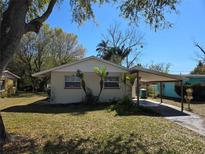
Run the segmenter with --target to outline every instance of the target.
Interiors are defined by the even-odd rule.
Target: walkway
[[[140,104],[141,106],[150,107],[161,115],[167,119],[180,125],[198,133],[201,135],[205,136],[205,127],[204,123],[205,123],[203,119],[198,115],[191,112],[185,111],[182,113],[180,108],[172,105],[165,104],[161,104],[158,102],[157,102],[150,100],[140,100]]]

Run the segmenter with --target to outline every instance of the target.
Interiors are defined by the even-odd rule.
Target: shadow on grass
[[[171,107],[169,107],[165,105],[161,104],[159,107],[153,108],[152,109],[159,113],[161,116],[165,117],[180,116],[190,116],[190,115],[184,112],[182,112],[179,110],[175,109]]]
[[[165,117],[180,116],[189,116],[189,114],[185,113],[180,111],[166,106],[156,107],[143,107],[141,106],[132,111],[127,112],[125,111],[121,112],[117,112],[117,115],[122,116],[128,116],[139,115],[137,116],[141,115],[146,116],[161,117]]]
[[[26,105],[18,105],[10,107],[7,108],[2,110],[4,112],[12,112],[29,113],[37,113],[52,114],[69,113],[73,114],[74,115],[79,115],[87,113],[85,112],[94,111],[103,110],[108,109],[110,105],[109,103],[91,104],[84,104],[80,103],[72,104],[47,104],[43,103],[47,100],[42,100]]]
[[[131,134],[126,138],[121,137],[123,136],[111,136],[106,139],[102,141],[97,140],[99,139],[88,137],[90,138],[78,138],[67,140],[65,140],[61,137],[59,137],[58,141],[48,141],[44,147],[43,150],[44,153],[104,153],[108,154],[117,153],[137,153],[139,152],[144,153],[148,153],[146,145],[144,145],[138,140],[139,136],[132,134]]]
[[[107,103],[95,104],[89,104],[91,105],[85,104],[57,104],[59,105],[51,104],[42,104],[42,101],[39,101],[34,103],[26,105],[20,105],[9,107],[1,111],[4,112],[8,112],[27,113],[34,113],[53,114],[70,113],[73,115],[82,115],[87,113],[88,112],[104,110],[110,111],[111,104]],[[120,113],[117,113],[117,115],[122,116],[132,116],[134,115],[139,116],[143,115],[144,116],[160,116],[159,114],[149,109],[140,107],[141,108],[137,108],[133,111],[124,112],[126,111],[124,111]]]
[[[151,110],[156,113],[163,117],[178,116],[188,116],[190,115],[184,112],[180,112],[182,111],[176,108],[173,108],[168,106],[163,103],[161,104],[157,104],[150,101],[144,100],[140,102],[140,105],[144,107],[143,108],[150,110]]]
[[[179,116],[188,116],[190,115],[186,113],[171,107],[161,104],[157,105],[154,103],[146,101],[142,101],[144,102],[145,102],[150,105],[143,105],[142,102],[141,102],[139,106],[134,105],[130,106],[126,106],[122,105],[114,106],[115,107],[111,110],[115,110],[117,114],[117,115],[121,116],[140,115],[160,117],[164,117]]]
[[[86,112],[105,110],[109,110],[112,104],[108,103],[90,104],[84,104],[80,103],[76,104],[48,104],[42,103],[46,101],[47,100],[42,100],[26,105],[20,105],[9,107],[5,109],[1,110],[4,112],[10,112],[29,113],[36,113],[51,114],[70,113],[73,115],[80,115],[88,113]],[[138,107],[134,106],[132,110],[123,110],[122,112],[120,107],[118,112],[118,110],[116,110],[118,116],[134,116],[132,115],[141,116],[139,115],[148,116],[167,116],[165,117],[172,116],[187,116],[189,115],[180,111],[167,106],[161,105],[157,107]]]
[[[154,116],[156,117],[161,116],[161,115],[150,108],[140,106],[138,107],[137,108],[136,106],[132,108],[127,110],[128,109],[124,110],[124,109],[120,107],[115,109],[116,115],[117,116]]]
[[[35,150],[38,146],[35,141],[34,139],[31,139],[27,137],[23,136],[16,135],[14,134],[10,134],[10,135],[13,139],[11,140],[14,140],[10,142],[5,145],[4,146],[4,152],[5,154],[9,153],[7,154],[25,153],[35,153]]]
[[[12,142],[6,145],[4,148],[5,153],[50,153],[54,154],[61,153],[81,154],[88,153],[97,153],[95,154],[102,153],[110,154],[117,153],[146,153],[144,154],[151,153],[165,153],[176,152],[171,149],[167,148],[167,146],[161,142],[152,140],[150,141],[146,141],[139,135],[135,133],[131,133],[126,136],[121,134],[120,134],[116,136],[107,136],[107,137],[103,139],[99,139],[94,137],[78,137],[78,136],[71,138],[67,139],[62,136],[57,137],[53,140],[44,141],[44,143],[38,144],[34,140],[23,137],[19,137],[15,142]]]

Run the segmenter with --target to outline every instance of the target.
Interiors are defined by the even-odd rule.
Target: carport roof
[[[149,69],[147,69],[135,66],[136,67],[134,67],[130,69],[130,73],[133,74],[138,72],[139,74],[140,80],[143,82],[174,82],[181,81],[185,78],[179,75],[174,75],[160,72],[151,70]]]

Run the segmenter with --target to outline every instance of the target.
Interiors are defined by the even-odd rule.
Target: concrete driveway
[[[198,133],[201,135],[205,136],[205,121],[198,115],[191,112],[185,111],[183,112],[182,113],[180,108],[175,106],[166,104],[165,103],[159,104],[161,103],[150,100],[140,100],[140,105],[146,107],[150,107],[157,112],[162,116],[167,119],[180,125]]]

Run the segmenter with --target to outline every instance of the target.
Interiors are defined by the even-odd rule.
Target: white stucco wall
[[[85,95],[82,88],[80,89],[65,89],[64,86],[64,77],[67,75],[75,75],[75,72],[51,72],[51,102],[54,103],[62,104],[71,103],[76,103],[81,102]],[[116,98],[118,99],[121,98],[127,94],[126,90],[129,91],[129,87],[125,89],[125,85],[121,82],[123,73],[109,73],[109,76],[119,76],[120,80],[120,88],[118,89],[103,89],[100,99],[102,101],[107,101],[111,99]],[[90,88],[92,91],[94,95],[97,95],[100,89],[99,83],[100,79],[99,78],[94,72],[89,72],[91,73],[84,73],[84,79],[86,83],[86,86]]]
[[[94,71],[94,67],[106,67],[107,71],[109,72],[109,76],[118,76],[120,80],[120,88],[116,89],[108,89],[104,88],[102,92],[100,97],[100,101],[107,101],[114,98],[118,99],[121,98],[126,95],[129,94],[131,95],[131,87],[130,89],[128,85],[125,89],[125,87],[124,83],[122,81],[122,77],[125,73],[129,72],[124,68],[122,68],[119,66],[114,65],[107,62],[102,61],[95,58],[91,58],[84,61],[83,60],[78,63],[76,63],[51,71],[51,102],[54,103],[62,104],[71,103],[78,103],[82,101],[85,96],[83,89],[66,89],[64,88],[65,84],[65,76],[74,75],[75,75],[77,70],[81,70],[84,74],[84,79],[87,87],[91,89],[93,93],[93,95],[97,96],[100,90],[100,84],[99,86],[100,79],[96,74]]]
[[[136,90],[137,84],[137,80],[135,78],[134,84],[132,86],[132,92],[131,90],[132,94],[132,98],[137,98]]]

